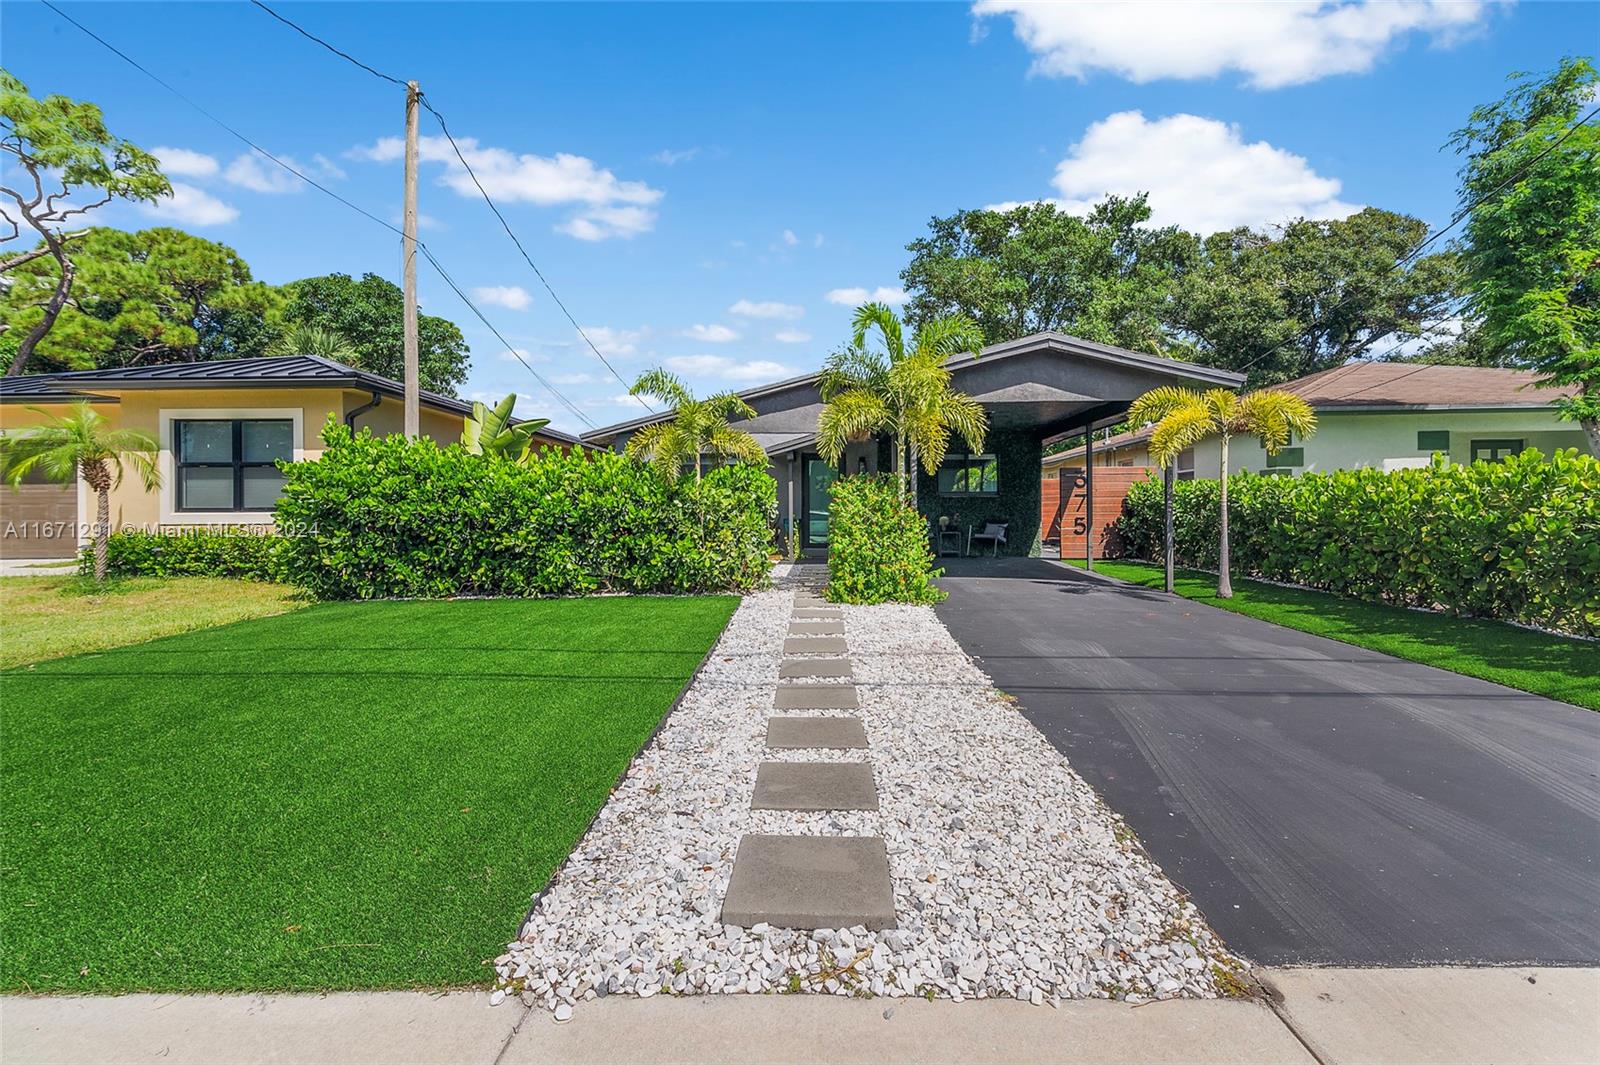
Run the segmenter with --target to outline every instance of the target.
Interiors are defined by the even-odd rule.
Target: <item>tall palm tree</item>
[[[343,336],[333,331],[317,326],[300,323],[291,326],[266,350],[269,356],[279,357],[299,355],[309,355],[318,356],[349,365],[354,365],[359,358],[359,353]]]
[[[627,442],[626,453],[656,466],[670,480],[681,475],[686,464],[692,464],[696,481],[701,480],[701,456],[710,455],[733,461],[763,465],[768,461],[765,451],[752,434],[729,426],[730,419],[755,417],[756,411],[734,392],[723,392],[697,400],[682,379],[659,367],[640,375],[628,394],[652,397],[673,409],[672,419],[640,428]]]
[[[124,463],[130,464],[148,491],[159,488],[161,480],[156,461],[157,440],[139,429],[111,429],[104,418],[86,402],[73,403],[66,416],[53,415],[38,407],[27,408],[47,418],[44,425],[23,429],[0,440],[0,475],[15,488],[35,468],[51,480],[69,482],[79,475],[97,497],[96,521],[93,530],[94,578],[98,584],[106,579],[109,526],[109,490],[123,481]]]
[[[1146,393],[1135,400],[1128,410],[1128,421],[1135,425],[1155,424],[1149,447],[1151,456],[1164,468],[1183,451],[1212,436],[1220,436],[1220,528],[1218,598],[1232,598],[1228,511],[1229,440],[1236,435],[1257,435],[1269,454],[1275,454],[1297,436],[1304,440],[1316,431],[1315,413],[1302,397],[1280,389],[1264,389],[1242,396],[1221,388],[1201,392],[1169,385]]]
[[[818,421],[817,440],[820,455],[837,465],[847,443],[858,442],[881,432],[893,436],[894,470],[907,500],[916,501],[912,467],[919,457],[926,472],[934,473],[944,461],[952,434],[960,435],[974,452],[982,452],[988,425],[986,412],[976,400],[950,388],[951,374],[944,364],[951,356],[971,352],[975,357],[984,340],[977,323],[962,313],[930,319],[907,343],[900,318],[885,304],[868,302],[854,313],[852,343],[829,357],[817,380],[820,394],[826,405]],[[867,336],[876,331],[883,351],[867,349]]]

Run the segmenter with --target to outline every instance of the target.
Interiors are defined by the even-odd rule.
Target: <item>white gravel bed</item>
[[[843,607],[869,751],[777,751],[763,745],[795,585],[780,577],[778,590],[747,595],[700,676],[652,743],[640,756],[539,901],[517,940],[497,960],[496,1002],[514,994],[566,1017],[582,1001],[611,994],[813,992],[849,995],[1018,998],[1039,1004],[1083,997],[1129,999],[1215,996],[1236,985],[1240,964],[1061,755],[988,682],[927,607]],[[797,930],[724,926],[718,918],[740,838],[747,833],[871,835],[886,839],[899,922],[896,930]],[[750,810],[757,766],[762,760],[872,762],[881,811],[798,813]]]

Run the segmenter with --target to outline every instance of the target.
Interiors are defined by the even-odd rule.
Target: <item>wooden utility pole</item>
[[[419,88],[417,81],[409,81],[407,85],[405,121],[403,232],[404,432],[408,439],[416,439],[420,432],[419,342],[416,285],[418,128]]]

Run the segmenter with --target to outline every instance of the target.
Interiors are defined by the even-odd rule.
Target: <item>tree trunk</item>
[[[1219,502],[1220,530],[1218,598],[1227,599],[1233,596],[1230,572],[1230,552],[1228,506],[1229,435],[1224,433],[1221,438],[1220,498]]]
[[[1586,433],[1589,439],[1591,454],[1600,455],[1600,421],[1585,419],[1579,423]]]
[[[901,498],[905,499],[908,494],[905,473],[905,442],[902,434],[896,433],[894,443],[894,472],[899,484]]]
[[[1174,593],[1174,560],[1175,554],[1174,535],[1174,491],[1175,472],[1173,462],[1169,462],[1164,470],[1164,588],[1167,593]]]
[[[96,494],[96,520],[92,530],[93,545],[94,579],[97,584],[103,584],[107,574],[109,524],[109,508],[110,472],[102,459],[86,459],[80,463],[80,474],[85,482]]]
[[[68,254],[64,238],[49,228],[48,224],[34,215],[27,204],[12,193],[23,219],[40,234],[50,253],[59,262],[60,274],[55,290],[45,305],[43,318],[22,339],[6,372],[6,376],[16,376],[22,373],[36,346],[48,334],[65,305],[75,278],[75,268]]]
[[[909,494],[911,505],[914,510],[918,509],[919,502],[918,481],[918,461],[919,457],[914,443],[909,450],[908,472],[909,488]]]

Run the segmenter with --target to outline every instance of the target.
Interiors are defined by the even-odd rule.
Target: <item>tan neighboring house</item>
[[[1270,457],[1255,439],[1236,440],[1230,448],[1230,469],[1278,475],[1367,467],[1388,470],[1428,465],[1436,451],[1452,462],[1497,461],[1531,447],[1547,455],[1565,447],[1591,453],[1587,436],[1576,423],[1559,419],[1554,402],[1571,391],[1537,386],[1538,374],[1519,370],[1470,366],[1357,362],[1275,386],[1302,396],[1317,412],[1317,432]],[[1094,466],[1149,466],[1149,427],[1094,440]],[[1220,472],[1220,444],[1213,438],[1182,454],[1175,464],[1179,479],[1217,477]],[[1042,466],[1047,477],[1062,468],[1083,467],[1084,447],[1044,457]]]
[[[43,414],[63,415],[74,401],[88,401],[115,427],[140,429],[158,440],[162,487],[149,493],[131,471],[111,494],[112,529],[173,530],[190,527],[268,527],[284,478],[275,461],[314,459],[323,451],[321,432],[330,415],[355,428],[386,435],[403,431],[403,384],[314,355],[133,367],[0,378],[0,434],[45,422]],[[67,486],[32,477],[17,490],[0,489],[0,558],[68,558],[87,540],[94,517],[94,503],[82,480]],[[425,390],[421,395],[421,434],[441,443],[457,441],[472,404]],[[547,428],[535,438],[538,443],[561,447],[577,446],[576,438]]]

